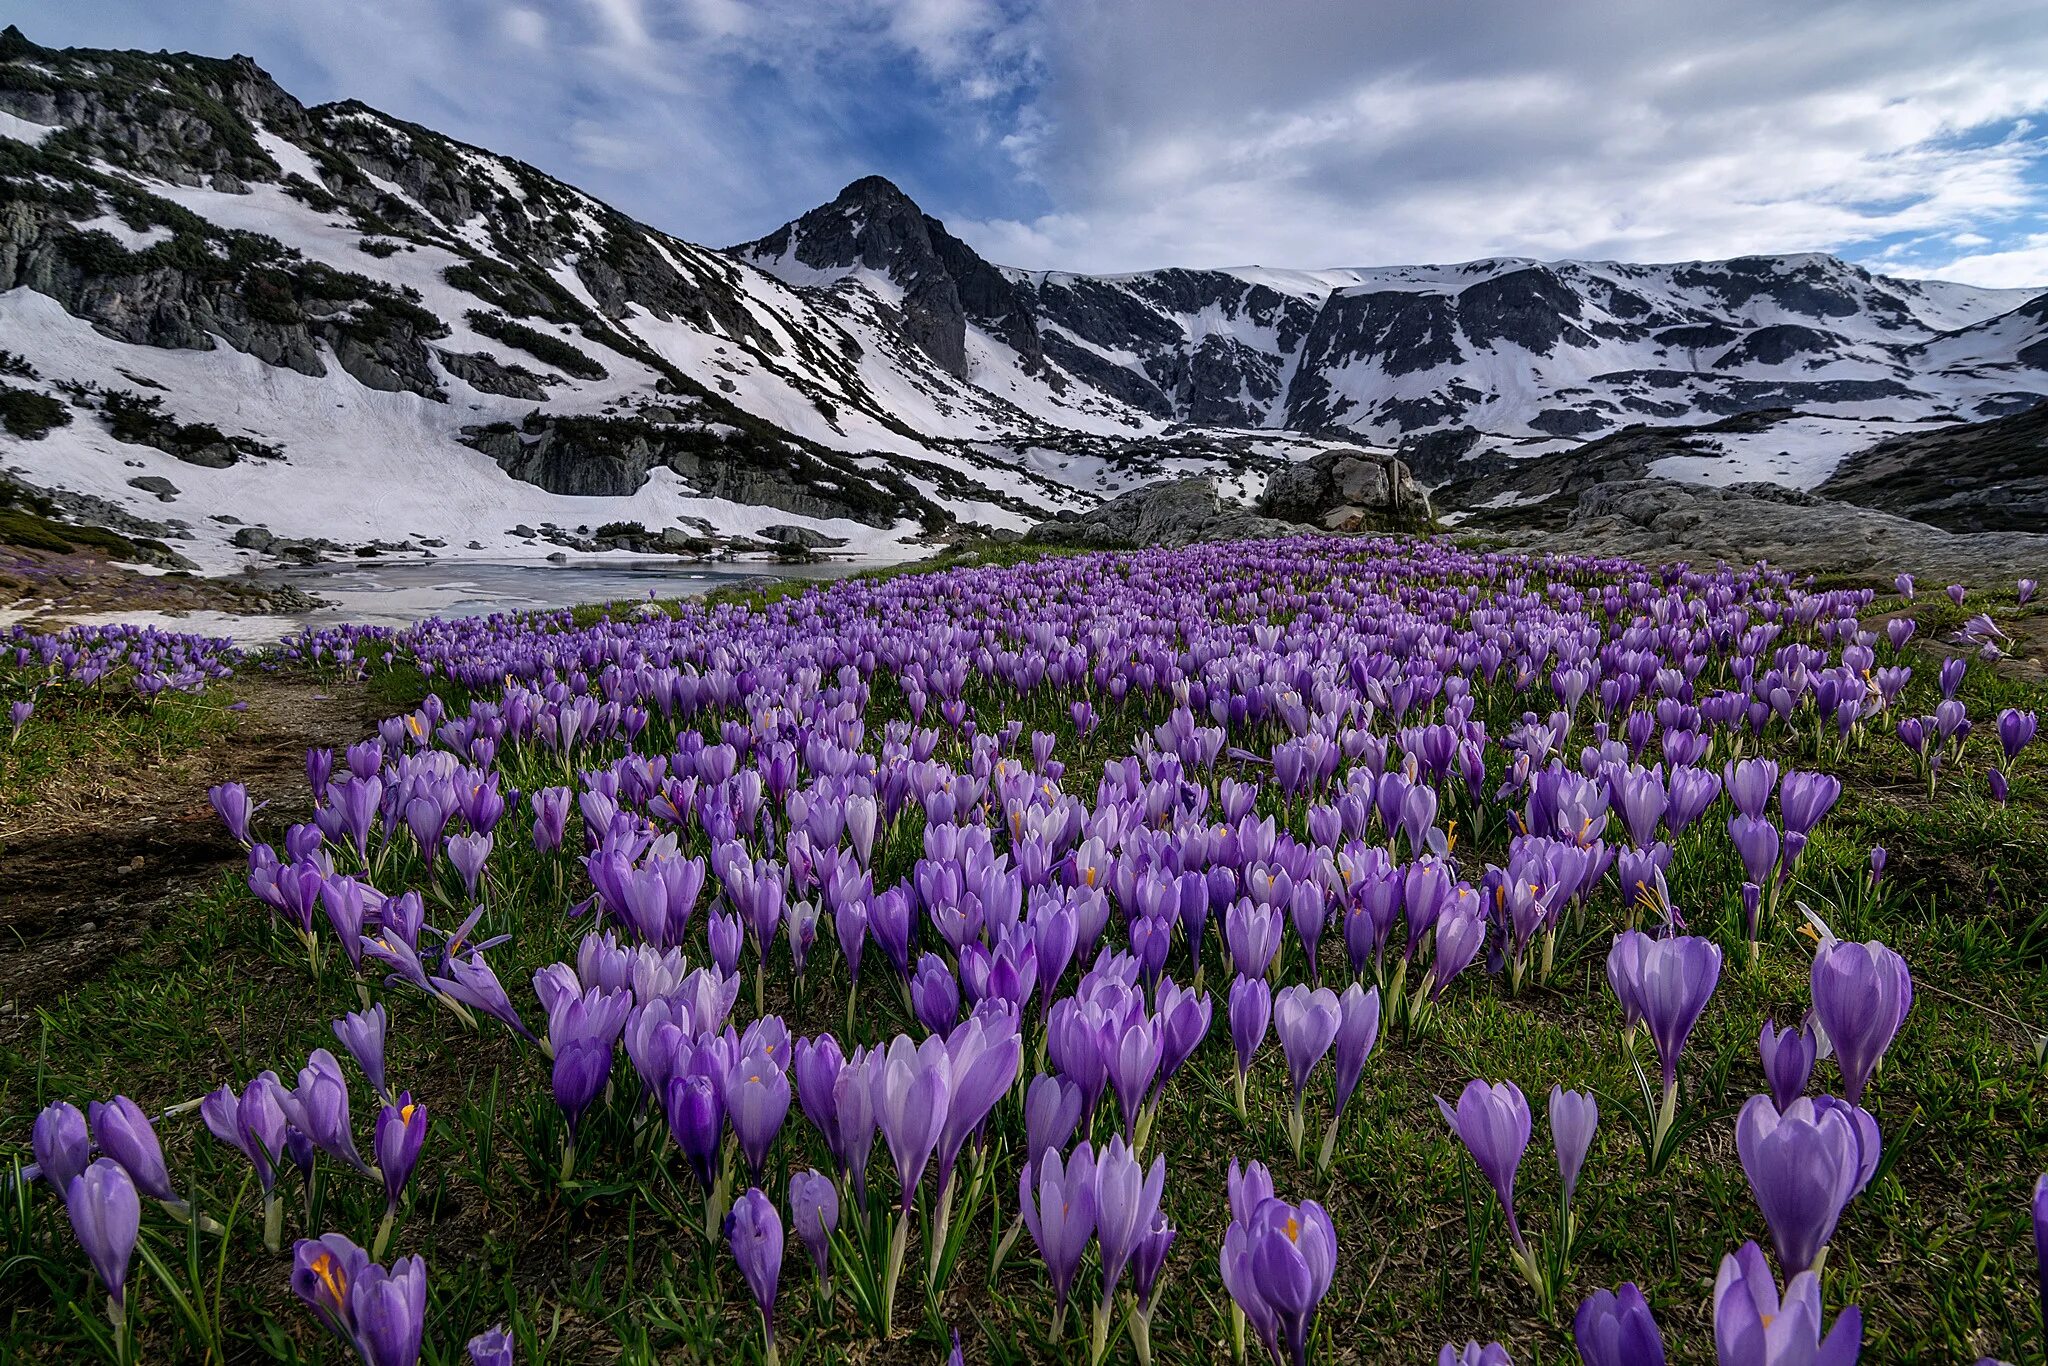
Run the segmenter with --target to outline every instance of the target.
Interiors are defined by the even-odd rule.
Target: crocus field
[[[302,798],[260,805],[233,782],[208,795],[248,866],[36,1018],[0,1062],[0,1169],[11,1165],[0,1266],[0,1357],[23,1361],[704,1362],[1718,1362],[1728,1366],[2044,1360],[2039,1294],[2048,1287],[2048,1128],[2040,1038],[2048,1017],[2048,767],[2034,738],[2042,675],[2007,657],[2034,585],[1820,586],[1761,568],[1699,571],[1400,540],[1307,539],[954,567],[740,600],[305,633],[275,652],[121,627],[5,638],[0,683],[16,746],[56,742],[58,706],[136,714],[267,671],[406,700],[375,734],[307,753]]]

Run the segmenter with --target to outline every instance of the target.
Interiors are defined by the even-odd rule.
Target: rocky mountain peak
[[[734,254],[796,284],[818,284],[862,269],[885,278],[902,291],[896,304],[906,337],[958,379],[969,377],[966,332],[971,321],[1015,349],[1028,372],[1043,364],[1040,341],[1030,306],[1001,271],[948,231],[891,181],[875,174],[852,182],[829,202],[753,242],[730,248]]]

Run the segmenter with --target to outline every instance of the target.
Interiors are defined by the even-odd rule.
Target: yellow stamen
[[[333,1300],[338,1304],[346,1302],[347,1275],[329,1252],[321,1251],[309,1267],[321,1280]]]

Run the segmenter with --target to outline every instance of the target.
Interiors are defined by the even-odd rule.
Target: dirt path
[[[208,786],[233,779],[247,783],[255,800],[272,802],[268,821],[310,808],[303,760],[308,747],[348,745],[374,730],[380,711],[360,687],[257,675],[236,678],[232,694],[248,705],[228,737],[157,764],[120,772],[86,774],[19,811],[0,810],[0,1041],[9,1044],[33,1031],[36,1007],[59,996],[137,944],[160,910],[242,866],[245,854],[225,833],[206,799]]]

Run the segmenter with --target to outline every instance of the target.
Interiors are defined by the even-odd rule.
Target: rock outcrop
[[[2048,575],[2048,535],[2007,532],[1954,534],[1925,523],[1768,484],[1743,484],[1717,488],[1648,479],[1596,485],[1584,492],[1562,531],[1524,532],[1512,538],[1525,547],[1623,556],[1652,563],[1682,560],[1744,564],[1762,559],[1791,570],[1827,574],[1866,574],[1885,584],[1900,570],[1946,581],[1977,583]]]
[[[1911,434],[1875,444],[1845,460],[1815,492],[1828,497],[1910,517],[1956,532],[2048,530],[2048,403],[2012,416]]]
[[[1270,479],[1256,506],[1257,513],[1280,521],[1301,523],[1336,532],[1412,530],[1428,523],[1428,500],[1401,459],[1357,449],[1335,448],[1278,471]]]
[[[1103,550],[1132,549],[1156,546],[1175,548],[1190,544],[1247,539],[1265,539],[1300,534],[1315,529],[1267,517],[1223,499],[1212,477],[1193,476],[1147,485],[1124,494],[1084,514],[1042,522],[1025,535],[1029,542],[1076,545]]]

